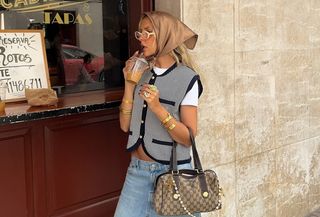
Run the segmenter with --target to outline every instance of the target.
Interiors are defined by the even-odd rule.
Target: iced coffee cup
[[[135,62],[131,70],[128,72],[126,80],[134,84],[137,84],[141,78],[141,77],[143,73],[147,68],[148,67],[148,63],[144,58],[140,57],[139,58],[135,58]]]
[[[7,85],[5,81],[0,81],[0,113],[3,113],[5,110],[5,101],[4,101],[6,98]]]

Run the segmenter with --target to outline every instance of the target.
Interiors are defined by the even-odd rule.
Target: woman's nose
[[[140,42],[141,43],[146,40],[142,37],[141,37],[138,39]]]

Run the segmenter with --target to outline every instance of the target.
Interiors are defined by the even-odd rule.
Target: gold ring
[[[143,93],[146,98],[148,98],[150,95],[151,94],[145,91],[143,92],[145,93]]]
[[[156,92],[158,90],[156,86],[154,85],[149,85],[149,89],[154,92]]]

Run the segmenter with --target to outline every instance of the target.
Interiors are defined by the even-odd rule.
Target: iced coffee
[[[6,97],[7,85],[5,81],[0,81],[0,114],[4,112],[5,110],[5,101]]]
[[[0,100],[0,114],[4,113],[5,111],[5,102],[2,100]]]
[[[126,80],[132,83],[137,84],[141,78],[141,77],[143,73],[147,68],[148,67],[148,63],[144,58],[140,57],[135,59],[135,62],[131,70],[128,72]]]

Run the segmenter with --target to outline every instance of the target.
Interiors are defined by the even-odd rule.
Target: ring
[[[158,90],[156,86],[154,85],[149,85],[149,89],[154,92],[156,92]]]
[[[150,95],[151,94],[145,91],[143,92],[145,93],[143,93],[146,98],[148,98]]]

